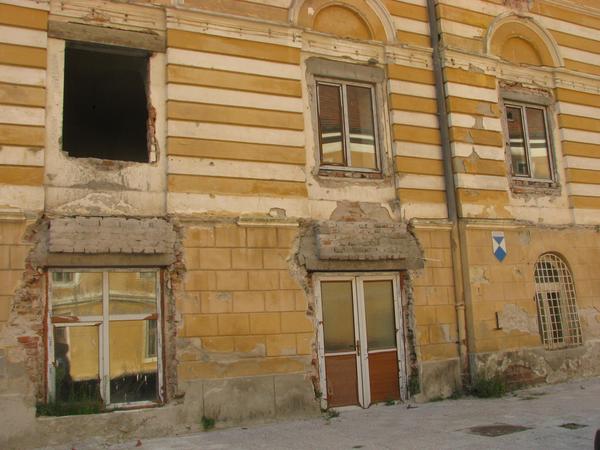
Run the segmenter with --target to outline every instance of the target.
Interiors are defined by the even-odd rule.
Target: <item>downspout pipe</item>
[[[449,133],[448,113],[446,106],[446,91],[443,76],[443,66],[440,48],[440,35],[435,0],[427,0],[431,42],[433,52],[432,56],[439,124],[441,137],[446,197],[447,201],[448,217],[451,223],[451,241],[452,263],[457,324],[458,347],[463,388],[471,383],[471,379],[465,301],[465,274],[463,270],[463,257],[467,255],[460,227],[451,149]]]

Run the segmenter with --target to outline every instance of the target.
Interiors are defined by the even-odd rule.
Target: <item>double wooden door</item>
[[[403,372],[403,348],[398,281],[397,276],[381,276],[318,277],[319,299],[319,345],[321,385],[326,406],[333,407],[356,405],[367,407],[373,403],[401,399]]]

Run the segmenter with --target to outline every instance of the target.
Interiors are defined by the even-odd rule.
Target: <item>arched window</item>
[[[547,349],[552,349],[582,345],[582,336],[576,302],[575,287],[571,272],[566,264],[557,254],[547,253],[539,257],[535,267],[535,286],[539,328],[543,343]]]

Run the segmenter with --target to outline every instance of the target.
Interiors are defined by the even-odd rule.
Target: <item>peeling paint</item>
[[[596,337],[600,337],[600,308],[596,307],[590,308],[583,308],[579,309],[579,316],[581,320],[583,329],[586,334],[590,336]]]
[[[487,273],[486,267],[476,266],[471,266],[470,271],[470,282],[473,284],[489,284],[490,280]]]
[[[54,209],[54,213],[66,215],[100,215],[104,216],[119,215],[129,215],[135,210],[133,206],[117,196],[105,193],[89,193],[78,199],[64,204]]]
[[[502,311],[498,312],[498,325],[504,332],[508,333],[512,331],[520,331],[532,334],[538,334],[538,327],[537,319],[534,315],[533,317],[524,309],[520,308],[516,305],[512,304],[505,304]]]

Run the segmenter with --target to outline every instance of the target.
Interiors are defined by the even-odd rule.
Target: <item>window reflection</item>
[[[351,160],[351,167],[375,169],[377,168],[375,152],[375,134],[372,108],[371,89],[365,87],[355,86],[347,86],[348,111],[349,133]]]
[[[102,273],[90,272],[53,272],[51,275],[51,293],[52,315],[57,316],[87,316],[102,315]]]
[[[369,350],[392,348],[396,348],[396,330],[394,309],[393,288],[392,281],[387,280],[383,281],[364,281],[364,294],[367,334],[368,346]]]
[[[111,315],[118,314],[152,314],[156,312],[156,272],[111,272],[109,275],[109,312]]]
[[[54,345],[55,397],[57,401],[73,403],[100,402],[99,341],[98,326],[74,326],[70,327],[54,327]]]
[[[375,115],[373,108],[373,87],[353,84],[342,81],[322,81],[317,83],[319,138],[321,161],[323,165],[341,166],[358,169],[378,170],[376,146]]]
[[[353,351],[355,348],[354,319],[352,289],[352,283],[349,281],[344,281],[336,282],[321,282],[321,292],[323,311],[324,346],[326,352],[336,352]]]
[[[341,91],[340,86],[336,86],[324,84],[318,84],[318,99],[321,152],[322,163],[327,164],[340,165],[344,164],[344,142],[341,105]]]
[[[156,399],[158,382],[157,377],[157,360],[147,360],[143,351],[146,344],[146,337],[145,330],[147,326],[146,321],[110,321],[110,393],[111,403],[126,403]],[[157,352],[155,347],[152,351]]]
[[[516,175],[526,176],[529,174],[526,154],[525,151],[525,138],[522,123],[521,109],[510,107],[507,110],[507,119],[509,134],[513,173]]]
[[[105,405],[146,401],[156,401],[159,397],[158,379],[160,328],[157,320],[158,274],[156,270],[137,271],[51,272],[49,276],[51,301],[52,345],[54,355],[53,366],[50,370],[50,397],[70,408],[82,401],[95,403],[95,407],[91,412],[97,412]],[[108,315],[110,321],[104,321]]]
[[[540,179],[546,179],[551,178],[550,173],[550,164],[548,154],[548,142],[546,134],[544,111],[540,109],[532,108],[526,108],[526,113],[529,138],[529,147],[532,170],[531,170],[533,178]]]
[[[513,174],[516,176],[525,177],[541,180],[552,179],[549,151],[549,144],[546,127],[545,109],[521,105],[506,106],[506,119],[509,136],[509,142]]]

